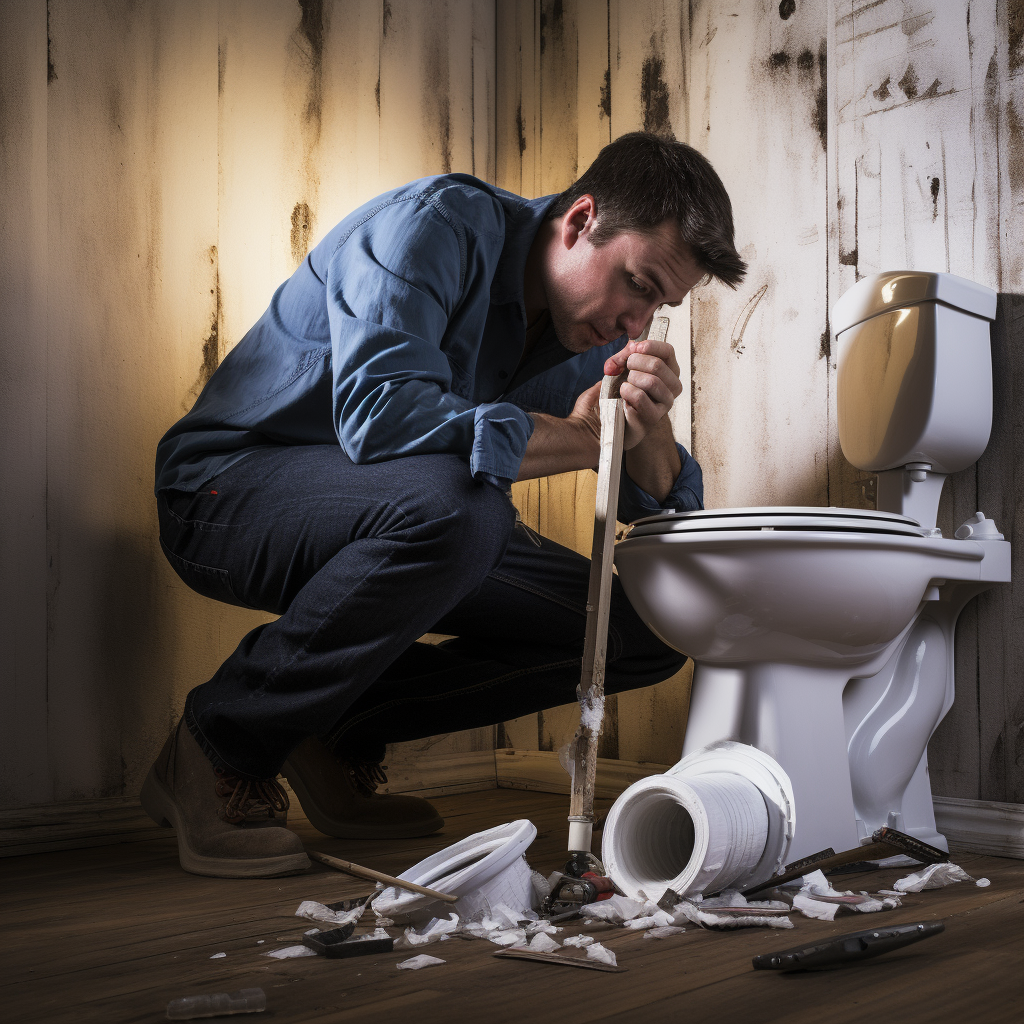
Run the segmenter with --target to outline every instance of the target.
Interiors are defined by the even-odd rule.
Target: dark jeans
[[[200,493],[164,491],[157,497],[162,546],[175,571],[194,591],[222,601],[276,613],[281,617],[248,633],[213,677],[187,695],[185,722],[214,764],[247,778],[274,776],[292,748],[307,736],[318,735],[352,759],[381,760],[384,744],[496,723],[575,700],[585,629],[589,560],[545,539],[538,545],[515,521],[514,507],[500,489],[472,480],[465,460],[449,455],[409,457],[372,465],[354,465],[337,445],[260,449],[214,479]],[[686,659],[660,642],[636,615],[615,579],[608,645],[606,691],[612,693],[657,683],[675,673]],[[415,641],[429,631],[457,637],[438,646]]]

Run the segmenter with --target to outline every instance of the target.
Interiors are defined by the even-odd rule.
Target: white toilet
[[[746,508],[663,515],[638,522],[616,549],[615,563],[631,603],[658,636],[696,662],[682,762],[668,775],[638,783],[619,798],[606,821],[602,855],[619,887],[651,896],[674,878],[692,879],[690,892],[700,891],[700,851],[691,838],[721,811],[712,807],[681,830],[678,811],[670,814],[647,791],[710,775],[737,775],[737,751],[756,748],[793,793],[783,841],[737,871],[745,885],[766,879],[780,866],[829,847],[849,850],[886,823],[944,849],[946,840],[936,831],[927,766],[926,744],[954,698],[953,628],[968,599],[1010,577],[1010,546],[980,512],[947,539],[934,527],[944,478],[975,463],[988,443],[992,414],[990,327],[996,308],[995,292],[953,275],[896,271],[861,280],[836,303],[831,320],[838,361],[839,436],[846,459],[862,470],[878,473],[878,511],[832,508]],[[778,791],[761,788],[768,814],[779,811]],[[679,808],[691,808],[694,798],[689,789]],[[645,818],[638,801],[653,809]]]

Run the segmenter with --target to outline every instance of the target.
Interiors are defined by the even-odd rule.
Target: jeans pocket
[[[229,604],[245,608],[254,607],[239,599],[234,592],[228,570],[204,565],[187,560],[176,554],[167,546],[161,537],[160,542],[163,552],[179,577],[191,589],[204,596]]]

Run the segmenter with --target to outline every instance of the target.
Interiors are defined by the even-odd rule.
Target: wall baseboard
[[[93,847],[170,837],[173,833],[156,825],[142,809],[136,797],[113,797],[100,800],[44,805],[0,811],[0,857]],[[496,788],[494,750],[457,753],[421,754],[406,759],[399,754],[389,760],[387,785],[381,788],[381,793],[414,793],[419,796],[434,797]],[[292,799],[291,819],[305,819],[299,802],[283,779],[282,783]]]
[[[1024,859],[1024,805],[937,796],[933,799],[937,829],[947,837],[950,844],[974,853],[1020,859]]]
[[[549,751],[537,751],[506,748],[494,751],[497,787],[568,795],[570,791],[570,778],[560,764],[557,753]],[[598,758],[595,796],[604,799],[614,799],[633,783],[651,775],[665,773],[671,766],[645,762],[635,762]]]
[[[155,824],[142,809],[136,797],[110,797],[102,800],[35,806],[12,810],[0,811],[0,857],[5,857],[141,841],[170,836],[171,832]]]
[[[554,752],[514,749],[454,753],[422,754],[391,759],[388,784],[381,791],[387,793],[414,793],[425,798],[501,788],[569,795],[569,778]],[[153,824],[134,797],[114,797],[101,800],[47,805],[0,811],[0,857],[100,846],[170,837],[172,833]],[[1024,805],[936,796],[934,802],[937,827],[955,847],[976,853],[1024,860]],[[651,763],[598,759],[597,798],[612,800],[638,779],[665,772],[669,766]],[[293,800],[293,818],[304,818],[297,800]]]

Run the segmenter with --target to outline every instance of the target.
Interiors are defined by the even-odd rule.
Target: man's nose
[[[639,337],[651,322],[657,308],[657,304],[646,304],[642,307],[628,310],[621,315],[617,322],[617,327],[621,332],[626,333],[629,339],[634,340]]]

